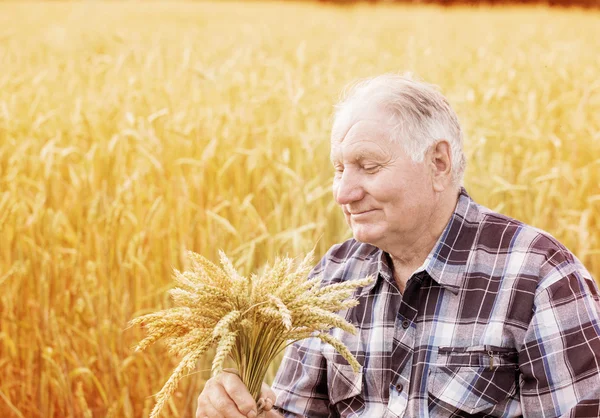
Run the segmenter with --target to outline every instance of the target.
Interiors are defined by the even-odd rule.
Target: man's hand
[[[237,374],[230,372],[224,372],[208,380],[202,392],[199,396],[196,414],[196,418],[257,418],[257,405],[254,401],[253,398]],[[263,383],[260,399],[264,399],[263,411],[266,411],[259,418],[280,418],[283,416],[272,410],[273,405],[276,399],[276,395],[269,386]]]

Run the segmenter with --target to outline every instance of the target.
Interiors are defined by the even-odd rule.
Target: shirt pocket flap
[[[343,400],[351,398],[360,395],[362,391],[362,385],[363,377],[362,368],[356,373],[349,364],[343,364],[338,357],[329,353],[324,353],[327,365],[327,383],[329,399],[331,404],[335,404]]]
[[[482,350],[470,349],[463,352],[454,352],[450,349],[438,352],[438,362],[432,368],[427,388],[431,395],[440,400],[470,414],[474,414],[489,409],[515,396],[517,388],[517,365],[514,353],[500,347],[496,352],[493,348]]]

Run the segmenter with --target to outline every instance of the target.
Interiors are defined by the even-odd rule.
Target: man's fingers
[[[245,385],[237,375],[230,373],[224,373],[222,376],[221,381],[227,393],[243,416],[250,418],[255,418],[257,415],[257,407],[252,396]]]
[[[212,390],[215,390],[216,386],[220,384],[213,379],[210,379],[206,384],[204,389],[198,398],[198,401],[195,418],[226,418],[212,406],[209,399],[209,395]]]
[[[276,399],[276,395],[274,391],[272,390],[270,386],[263,382],[260,398],[264,399],[264,404],[263,409],[266,411],[270,411],[275,403]]]
[[[201,404],[199,403],[196,414],[196,418],[226,418],[218,411],[209,403],[203,403]]]
[[[257,418],[257,406],[252,396],[237,374],[227,372],[221,374],[207,382],[205,389],[199,398],[196,418]],[[280,417],[279,413],[274,415],[275,411],[271,412],[276,399],[276,395],[268,385],[263,384],[261,395],[262,410],[264,410],[268,417]]]
[[[246,418],[246,415],[241,414],[235,402],[232,400],[223,384],[223,379],[219,379],[219,381],[215,383],[208,394],[208,400],[212,407],[225,417],[230,418]]]

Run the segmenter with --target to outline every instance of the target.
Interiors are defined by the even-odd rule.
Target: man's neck
[[[456,195],[451,196],[440,202],[438,210],[434,211],[428,222],[424,223],[423,229],[416,234],[414,239],[403,242],[399,242],[391,251],[387,251],[390,255],[393,264],[394,278],[401,292],[403,292],[409,279],[413,272],[423,265],[427,257],[439,239],[454,212],[458,200]]]

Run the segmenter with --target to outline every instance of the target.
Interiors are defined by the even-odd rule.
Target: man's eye
[[[379,167],[380,166],[374,165],[372,166],[364,166],[363,169],[368,172],[376,172]]]

